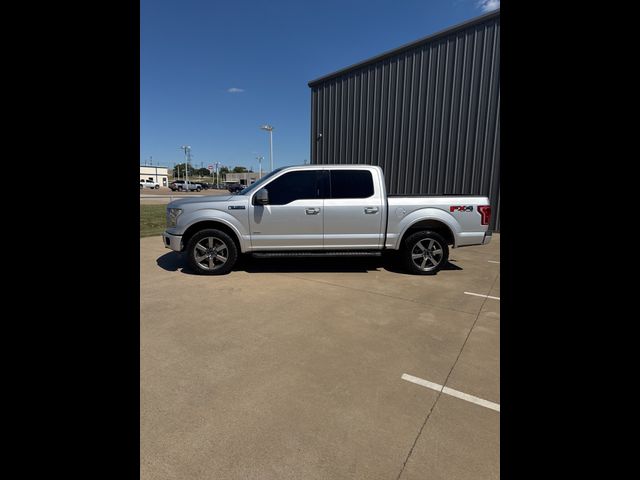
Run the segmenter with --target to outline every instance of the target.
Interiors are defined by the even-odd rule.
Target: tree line
[[[211,172],[206,168],[195,168],[191,165],[188,165],[188,175],[198,177],[211,176]],[[244,167],[240,166],[235,166],[232,170],[225,166],[219,168],[218,172],[221,175],[229,173],[242,173],[253,172],[252,170],[248,170]],[[176,164],[173,169],[173,177],[184,177],[185,171],[185,162],[180,164]]]

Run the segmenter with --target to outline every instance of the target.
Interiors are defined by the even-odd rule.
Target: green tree
[[[173,170],[173,174],[174,178],[177,178],[178,176],[182,179],[184,179],[185,173],[185,163],[180,163],[182,164],[176,164]],[[189,163],[188,172],[189,177],[197,176],[200,169],[197,170],[190,164]],[[208,175],[208,171],[207,169],[207,173]]]
[[[237,166],[233,168],[233,173],[246,173],[247,171],[248,170],[244,167],[240,166]]]

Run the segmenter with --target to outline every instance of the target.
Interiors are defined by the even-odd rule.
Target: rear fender
[[[461,226],[455,218],[449,214],[437,208],[423,208],[414,211],[402,219],[398,225],[399,234],[394,243],[394,249],[398,249],[401,247],[400,242],[409,228],[422,221],[431,220],[439,221],[448,227],[452,232],[454,241],[453,245],[454,249],[458,243],[459,235],[462,230]]]

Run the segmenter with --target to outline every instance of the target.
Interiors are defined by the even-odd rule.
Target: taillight
[[[478,206],[478,210],[481,215],[481,224],[483,225],[487,225],[490,223],[491,213],[491,206],[487,205],[480,205],[482,206]]]

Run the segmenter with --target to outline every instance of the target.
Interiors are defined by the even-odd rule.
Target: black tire
[[[220,275],[227,274],[234,266],[238,257],[238,253],[236,245],[232,238],[224,232],[216,229],[206,229],[198,232],[192,236],[188,243],[186,251],[189,265],[196,273],[207,275]],[[227,259],[222,263],[216,264],[220,256]],[[222,243],[225,247],[220,249]],[[212,243],[209,239],[213,239]]]
[[[153,188],[158,189],[160,188],[159,185],[154,185],[156,186]]]
[[[143,185],[140,185],[140,189],[142,190],[143,189]]]
[[[196,191],[199,192],[202,190],[199,186],[197,189],[196,187]]]
[[[406,270],[413,274],[424,275],[435,275],[448,262],[449,250],[446,240],[439,234],[433,231],[420,231],[410,235],[405,239],[401,255],[402,262]]]

